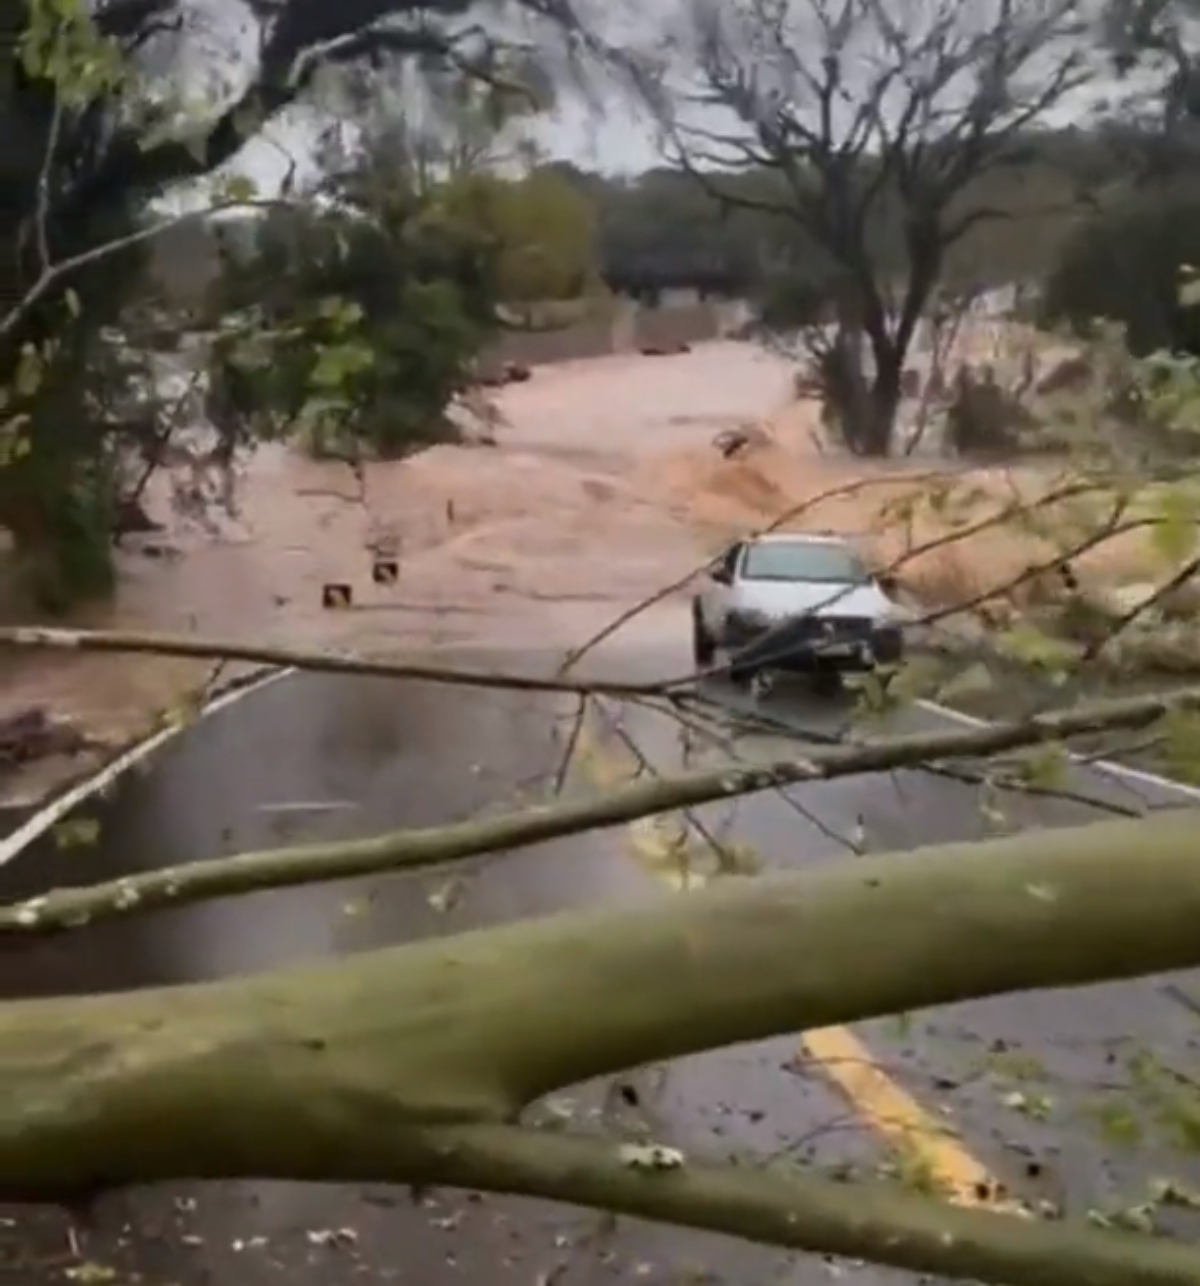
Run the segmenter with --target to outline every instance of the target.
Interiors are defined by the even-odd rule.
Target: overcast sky
[[[639,172],[662,160],[647,108],[638,109],[628,95],[611,92],[600,110],[569,94],[533,129],[538,142],[551,154],[610,174]],[[274,190],[294,162],[304,172],[314,133],[312,117],[296,111],[275,122],[241,154],[235,168],[253,177],[261,190]],[[242,0],[193,0],[222,45],[222,51],[195,49],[195,66],[224,65],[233,76],[250,74],[253,39]],[[918,40],[920,30],[950,11],[955,23],[993,31],[996,16],[1010,0],[889,0],[888,21],[896,21],[904,34]],[[631,39],[646,40],[649,29],[646,0],[575,0],[598,5],[608,40],[627,45]],[[870,35],[870,25],[850,36],[845,62],[866,78],[878,73],[866,69],[880,61],[878,40]],[[663,15],[679,14],[684,4],[706,5],[704,0],[652,0],[655,27]],[[820,50],[822,38],[805,27],[789,34],[791,48]],[[1045,13],[1066,0],[1015,0],[1018,12],[1029,4],[1029,13]],[[798,0],[791,8],[801,22],[822,6],[822,0]],[[715,13],[736,22],[740,7],[736,0],[716,0]],[[1054,124],[1079,117],[1078,99],[1056,112]],[[709,115],[704,124],[719,130],[726,123]],[[172,80],[177,83],[178,68],[172,68]]]
[[[613,93],[600,112],[568,94],[554,111],[531,126],[536,141],[552,156],[568,158],[585,167],[609,172],[637,173],[659,162],[659,152],[651,129],[622,96]],[[201,67],[207,75],[216,66],[234,87],[252,73],[252,51],[256,45],[251,18],[242,0],[193,0],[189,6],[200,23],[193,28],[183,58],[197,69],[197,90]],[[285,114],[270,123],[262,135],[251,142],[227,170],[248,174],[263,192],[275,191],[294,164],[299,177],[312,172],[312,142],[316,131],[312,112],[303,109]],[[616,36],[625,24],[630,5],[636,11],[635,0],[596,0],[602,7],[605,27]],[[179,47],[162,49],[160,69],[168,74],[163,87],[175,94],[179,80]],[[184,205],[203,204],[206,198],[201,190],[177,193]],[[537,40],[536,32],[527,31],[522,35]]]
[[[539,144],[555,157],[569,158],[584,168],[597,169],[607,173],[638,173],[660,162],[661,156],[644,112],[640,122],[633,107],[615,96],[599,114],[580,102],[566,101],[554,114],[536,123],[533,132]],[[234,168],[250,175],[261,190],[274,190],[282,182],[294,156],[304,169],[303,158],[310,148],[313,131],[308,121],[292,117],[275,123],[258,139],[247,145]]]

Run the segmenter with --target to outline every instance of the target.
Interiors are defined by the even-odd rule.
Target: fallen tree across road
[[[1037,713],[1021,721],[894,736],[806,749],[804,754],[780,759],[740,762],[633,782],[581,800],[561,800],[484,819],[421,829],[406,829],[359,840],[303,845],[206,860],[120,878],[94,886],[56,890],[0,909],[0,937],[48,934],[93,922],[226,896],[392,871],[412,871],[631,822],[644,817],[779,788],[901,768],[916,768],[954,758],[979,759],[1036,745],[1060,745],[1070,737],[1097,731],[1146,728],[1176,712],[1194,711],[1200,704],[1200,687],[1091,703],[1072,709]]]
[[[1017,1283],[1085,1282],[1118,1286],[1200,1282],[1200,1251],[1169,1241],[951,1207],[894,1189],[838,1184],[794,1168],[714,1167],[671,1154],[516,1126],[521,1108],[551,1091],[619,1070],[779,1034],[1001,993],[1148,974],[1200,964],[1200,865],[1194,861],[1196,814],[1184,812],[832,864],[798,876],[730,880],[641,909],[574,912],[231,981],[114,995],[17,1002],[0,1006],[0,1200],[75,1202],[111,1187],[176,1179],[259,1178],[456,1185],[564,1199],[807,1250],[846,1254],[933,1273]]]

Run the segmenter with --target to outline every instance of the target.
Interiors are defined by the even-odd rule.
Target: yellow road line
[[[925,1183],[959,1205],[1005,1208],[997,1198],[1004,1186],[962,1143],[948,1127],[937,1120],[884,1071],[865,1044],[846,1027],[830,1027],[802,1033],[801,1049],[844,1094],[866,1125],[890,1142],[901,1157],[911,1161],[918,1173],[906,1176],[916,1184]]]
[[[869,1048],[847,1028],[839,1026],[805,1032],[800,1039],[800,1053],[819,1067],[846,1098],[865,1125],[884,1138],[896,1154],[918,1172],[905,1177],[943,1194],[956,1204],[1026,1214],[1022,1204],[1003,1198],[1004,1186],[992,1172],[968,1150],[952,1130],[929,1113],[882,1068]],[[701,887],[708,880],[704,872],[688,868],[682,824],[665,816],[638,820],[629,826],[630,855],[655,878],[677,892]],[[637,766],[628,750],[612,742],[588,719],[581,730],[576,746],[576,763],[594,786],[610,787],[637,774]]]

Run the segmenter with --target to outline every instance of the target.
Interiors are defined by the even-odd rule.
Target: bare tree
[[[783,243],[831,306],[825,351],[837,370],[829,375],[848,446],[860,454],[885,455],[890,450],[904,364],[919,321],[946,267],[949,254],[978,224],[1004,215],[978,196],[983,177],[1028,160],[1029,134],[1055,109],[1064,110],[1095,74],[1092,25],[1078,0],[989,0],[984,6],[962,6],[946,0],[693,0],[675,17],[652,56],[615,55],[642,98],[651,105],[673,155],[704,185],[730,204],[750,206],[779,215]],[[760,173],[761,193],[728,183],[730,174]],[[899,247],[882,247],[879,232],[885,225],[901,229]]]

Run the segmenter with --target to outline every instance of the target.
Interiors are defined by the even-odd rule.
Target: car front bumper
[[[903,656],[903,636],[899,626],[863,620],[827,620],[810,617],[802,617],[766,628],[730,621],[725,642],[732,663],[738,666],[787,670],[843,669],[853,670],[898,663]]]

